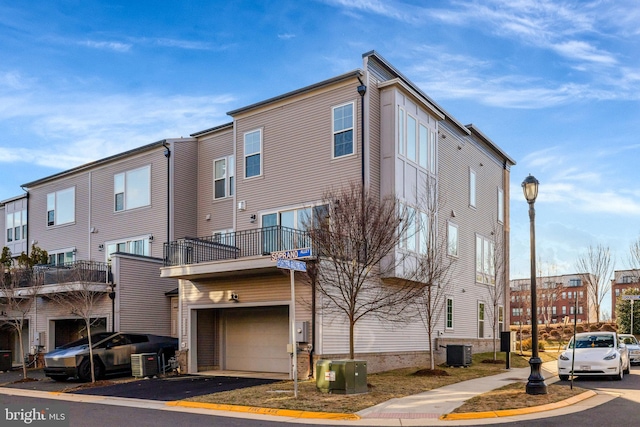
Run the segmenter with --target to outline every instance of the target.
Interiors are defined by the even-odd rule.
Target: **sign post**
[[[640,295],[623,295],[621,300],[629,300],[630,302],[630,333],[633,334],[634,314],[634,301],[636,300],[640,300]]]
[[[306,258],[311,256],[311,248],[303,248],[285,251],[273,252],[270,259],[277,262],[277,268],[289,269],[290,273],[291,296],[290,313],[290,326],[291,342],[290,344],[292,356],[292,373],[294,380],[294,397],[298,398],[297,359],[296,328],[295,313],[295,271],[306,272],[306,262],[297,260],[300,258]]]

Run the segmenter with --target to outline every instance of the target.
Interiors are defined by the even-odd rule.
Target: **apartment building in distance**
[[[611,282],[611,310],[612,318],[615,322],[616,316],[616,307],[620,302],[619,298],[629,289],[638,289],[640,294],[640,271],[633,269],[627,270],[618,270],[614,271],[614,277]]]
[[[535,317],[539,324],[551,324],[567,322],[588,323],[595,322],[596,318],[595,307],[580,274],[568,274],[564,275],[536,277],[537,312]],[[510,306],[511,324],[517,325],[532,324],[530,279],[512,279],[510,283]]]
[[[336,207],[323,205],[323,193],[356,181],[377,197],[393,196],[420,216],[427,181],[434,184],[442,200],[437,215],[439,238],[447,241],[447,255],[454,260],[450,283],[435,330],[437,340],[429,342],[424,326],[418,319],[394,325],[371,316],[355,324],[355,357],[367,360],[369,372],[426,363],[430,351],[442,360],[446,354],[440,347],[449,344],[471,344],[475,353],[493,348],[493,340],[509,323],[509,196],[510,168],[516,162],[475,126],[460,123],[378,53],[373,51],[363,54],[361,68],[229,112],[232,121],[193,133],[190,137],[164,140],[25,184],[26,195],[4,202],[5,235],[12,212],[12,233],[23,224],[20,202],[26,205],[28,225],[22,244],[35,242],[50,255],[49,265],[37,267],[42,276],[44,293],[64,292],[71,284],[65,274],[77,267],[94,270],[95,289],[104,294],[96,310],[96,325],[106,330],[155,333],[179,337],[181,369],[191,373],[218,370],[267,372],[294,375],[288,345],[295,337],[299,377],[308,377],[318,359],[347,358],[349,351],[349,332],[344,318],[309,302],[323,297],[312,289],[303,273],[295,273],[293,301],[290,277],[271,260],[271,252],[291,249],[308,240],[303,220]],[[31,345],[44,352],[84,332],[77,317],[56,307],[43,294],[29,319],[26,334]],[[416,255],[422,235],[415,235],[395,249],[396,254]],[[494,254],[501,254],[502,274],[496,279]],[[403,274],[398,270],[382,282],[387,286]],[[289,325],[295,313],[295,330]]]

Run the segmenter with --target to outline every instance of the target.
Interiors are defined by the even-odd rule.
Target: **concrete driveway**
[[[255,378],[232,376],[193,375],[181,375],[167,376],[163,378],[151,378],[139,379],[131,377],[108,377],[106,381],[102,381],[92,387],[86,387],[91,383],[85,383],[78,380],[70,380],[62,382],[58,382],[46,377],[41,369],[33,369],[28,371],[28,381],[23,381],[22,370],[16,370],[0,373],[0,387],[19,388],[19,389],[58,392],[66,391],[76,394],[95,395],[167,401],[186,399],[190,397],[237,389],[276,382],[276,379]],[[79,389],[71,390],[79,386],[84,386]],[[99,384],[109,384],[104,386]]]

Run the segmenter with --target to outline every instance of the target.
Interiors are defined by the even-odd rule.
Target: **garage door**
[[[285,373],[289,372],[290,357],[286,350],[289,339],[288,324],[288,307],[274,307],[235,309],[225,310],[225,369],[262,372],[278,372]]]

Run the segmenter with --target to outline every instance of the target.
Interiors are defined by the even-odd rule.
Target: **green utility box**
[[[322,360],[317,362],[316,375],[316,379],[317,387],[320,391],[325,392],[339,394],[349,394],[364,393],[368,392],[367,381],[367,362],[360,360],[342,360],[334,361]]]

